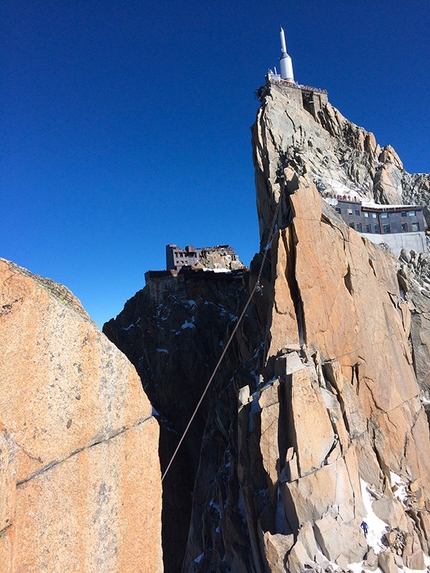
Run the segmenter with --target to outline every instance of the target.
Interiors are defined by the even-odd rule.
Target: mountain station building
[[[412,205],[383,205],[375,204],[367,205],[354,200],[349,200],[345,198],[328,198],[324,198],[336,211],[348,225],[375,243],[386,243],[394,254],[399,255],[402,248],[419,252],[426,252],[426,227],[422,206]]]

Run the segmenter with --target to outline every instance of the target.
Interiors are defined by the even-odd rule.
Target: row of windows
[[[369,217],[373,218],[377,218],[377,213],[373,212],[371,212],[363,211],[363,213],[364,217],[369,218]],[[401,212],[401,217],[406,217],[407,215],[411,217],[416,216],[416,211],[411,211],[407,212]],[[389,217],[389,213],[387,212],[382,212],[380,215],[381,218],[387,218]],[[348,208],[347,210],[347,214],[349,215],[353,215],[353,209]],[[356,217],[361,215],[360,210],[356,209],[355,208],[355,213]],[[337,207],[335,209],[340,215],[341,213],[341,208]]]
[[[351,228],[355,229],[359,232],[363,232],[361,223],[357,223],[356,225],[352,222],[350,222],[349,225]],[[391,233],[391,229],[390,224],[382,224],[383,234],[387,234]],[[416,232],[420,231],[420,227],[419,222],[413,222],[411,225],[411,231]],[[364,233],[372,233],[372,224],[366,224]],[[408,224],[404,222],[401,226],[401,232],[408,232]],[[375,224],[373,228],[374,229],[373,233],[379,234],[380,232],[379,225]]]
[[[181,257],[179,258],[188,257],[196,257],[197,255],[197,253],[193,252],[188,253],[180,252],[175,252],[174,255],[176,258]]]

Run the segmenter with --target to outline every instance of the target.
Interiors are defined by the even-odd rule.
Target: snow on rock
[[[367,514],[364,520],[368,524],[367,544],[374,549],[375,554],[379,554],[382,550],[386,549],[381,540],[382,536],[386,533],[388,526],[384,521],[377,517],[372,508],[372,503],[373,501],[371,493],[369,491],[369,485],[364,480],[360,478],[361,488],[363,501]]]
[[[204,553],[201,553],[199,556],[194,559],[195,564],[196,563],[200,563],[200,562],[203,558],[204,557]]]
[[[395,496],[404,506],[407,498],[406,488],[406,484],[401,480],[400,476],[391,471],[390,473],[391,481],[391,485],[393,492]]]

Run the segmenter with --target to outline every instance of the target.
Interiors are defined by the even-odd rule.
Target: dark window
[[[408,228],[407,223],[403,223],[402,225],[401,223],[401,231],[403,232],[407,232],[408,230]],[[403,214],[402,215],[403,217]],[[406,214],[405,215],[406,217]]]
[[[336,212],[340,214],[341,213],[341,209],[338,207],[335,208]]]
[[[370,224],[366,224],[366,233],[371,233],[371,226]]]
[[[375,233],[379,233],[379,227],[378,225],[374,225],[374,231]]]
[[[411,226],[412,226],[412,231],[415,232],[420,230],[419,223],[420,222],[413,222]]]
[[[389,224],[385,224],[384,226],[383,224],[383,233],[385,234],[389,234],[391,232],[390,227],[390,225]]]
[[[402,212],[401,215],[402,217],[406,217],[407,215],[407,213],[406,212]]]
[[[357,231],[361,233],[362,231],[362,225],[361,223],[357,223]]]
[[[355,227],[353,222],[350,222],[349,224],[349,228],[350,226],[353,230]]]
[[[357,210],[355,210],[355,215],[358,216],[360,216],[360,210],[355,209]]]

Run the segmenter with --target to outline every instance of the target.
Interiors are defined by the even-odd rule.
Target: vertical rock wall
[[[424,189],[427,178],[407,177],[399,158],[389,145],[381,151],[373,135],[349,122],[329,104],[315,119],[276,85],[266,92],[253,129],[253,146],[261,245],[268,255],[251,306],[212,388],[165,484],[165,548],[176,549],[166,560],[170,571],[189,573],[300,573],[305,569],[320,571],[348,571],[351,563],[360,563],[363,568],[390,571],[399,568],[424,569],[430,542],[430,447],[428,426],[416,377],[425,387],[428,349],[426,297],[428,291],[423,287],[415,305],[412,300],[415,283],[382,246],[376,247],[347,226],[321,198],[317,187],[377,198],[381,203],[407,196],[418,180]],[[201,281],[193,272],[165,288],[154,283],[156,302],[147,287],[129,301],[119,316],[105,325],[105,332],[128,355],[138,369],[163,423],[164,460],[178,441],[218,357],[222,346],[248,297],[243,284],[233,289],[214,276]],[[263,249],[251,264],[249,286],[255,285],[263,259]],[[370,525],[366,535],[360,525],[364,519]]]
[[[135,364],[160,421],[160,457],[164,471],[214,369],[247,298],[247,273],[243,271],[219,272],[182,270],[177,277],[151,278],[147,286],[128,301],[119,316],[104,325],[103,331]],[[258,324],[253,309],[249,309],[239,330],[240,334],[229,349],[215,378],[163,483],[163,543],[165,572],[174,573],[181,570],[189,534],[191,509],[206,511],[206,485],[210,487],[218,466],[218,456],[223,456],[229,440],[230,411],[236,402],[236,390],[248,379],[253,380],[254,352],[259,345],[260,335]],[[202,534],[202,521],[199,513],[195,520],[196,535]],[[200,489],[195,489],[196,474],[205,476]],[[204,432],[208,419],[213,420],[214,427]],[[213,506],[208,511],[217,513]]]
[[[329,570],[335,565],[345,572],[354,561],[366,568],[423,568],[430,541],[429,432],[416,375],[411,331],[411,301],[406,301],[398,280],[398,262],[382,247],[376,247],[347,226],[321,198],[315,184],[324,181],[370,195],[379,193],[382,202],[402,195],[397,174],[404,168],[392,148],[378,149],[374,137],[346,120],[329,105],[320,115],[318,123],[277,88],[272,88],[259,112],[253,131],[253,139],[260,232],[263,248],[271,238],[271,252],[259,294],[254,299],[263,332],[265,358],[258,371],[260,376],[237,391],[237,403],[229,402],[229,444],[215,456],[210,447],[217,441],[216,419],[209,414],[195,487],[198,497],[194,504],[184,572],[300,572],[306,569]],[[363,519],[370,524],[366,537],[360,527]],[[269,234],[274,216],[277,229],[272,239]],[[260,258],[255,258],[254,281]],[[426,363],[421,347],[420,364]],[[390,192],[392,182],[399,184]],[[210,458],[211,472],[206,467]]]
[[[86,316],[78,301],[62,286],[33,275],[6,261],[0,260],[0,452],[0,569],[8,573],[27,571],[106,573],[161,572],[161,486],[158,456],[158,426],[134,368]]]
[[[286,522],[281,519],[270,533],[292,535],[292,540],[279,545],[275,560],[298,572],[307,559],[309,567],[328,558],[341,567],[370,555],[366,540],[383,561],[387,553],[396,554],[397,564],[420,568],[424,566],[423,553],[429,552],[429,457],[430,449],[427,420],[420,399],[412,352],[410,302],[405,300],[397,278],[398,262],[381,247],[376,247],[344,224],[332,209],[323,202],[314,183],[316,173],[312,164],[306,164],[306,152],[301,163],[284,157],[285,136],[280,126],[284,117],[295,113],[288,101],[280,108],[278,93],[259,112],[253,136],[261,237],[265,238],[278,202],[278,231],[272,243],[273,286],[270,296],[266,338],[266,377],[270,379],[269,387],[276,387],[280,413],[283,405],[285,432],[279,423],[271,439],[280,445],[277,457],[262,449],[272,501],[282,498]],[[385,523],[383,533],[372,532],[372,540],[359,537],[359,522],[370,517],[371,508]],[[318,542],[323,554],[315,553],[309,544],[309,538]],[[401,549],[390,542],[397,535],[404,539]],[[273,561],[273,545],[266,545],[265,556]],[[295,343],[302,345],[298,356],[287,348]],[[294,115],[296,134],[301,118]],[[405,488],[403,497],[398,492],[399,482]],[[326,177],[334,176],[328,167]]]

